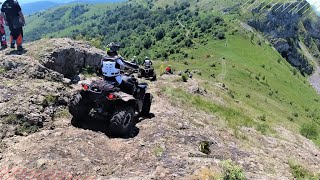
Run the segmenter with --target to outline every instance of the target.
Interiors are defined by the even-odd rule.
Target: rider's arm
[[[120,58],[119,58],[116,60],[119,65],[127,68],[134,69],[139,69],[139,66],[135,64],[133,64],[129,62],[125,61]]]

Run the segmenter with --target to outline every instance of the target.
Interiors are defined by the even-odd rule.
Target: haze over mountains
[[[23,11],[25,15],[29,15],[55,7],[66,4],[75,3],[86,3],[90,4],[103,3],[108,3],[126,1],[124,0],[55,0],[48,0],[44,1],[40,0],[23,0],[18,2],[21,4]]]
[[[81,1],[86,2],[103,2],[107,3],[114,2],[125,1],[123,0],[79,0],[81,3]],[[74,2],[78,2],[78,0],[48,0],[51,2],[62,4],[64,4]],[[36,2],[40,2],[43,0],[19,0],[19,3],[22,4],[32,3]]]

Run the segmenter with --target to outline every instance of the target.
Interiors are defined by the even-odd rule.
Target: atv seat
[[[135,89],[137,82],[135,78],[133,78],[126,76],[122,76],[122,83],[120,85],[120,89],[124,91],[126,93],[133,95],[135,91]]]

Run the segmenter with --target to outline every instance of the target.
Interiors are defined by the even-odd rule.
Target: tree
[[[162,40],[165,35],[165,30],[162,28],[160,28],[156,30],[156,32],[155,36],[157,41],[161,40],[161,38]]]

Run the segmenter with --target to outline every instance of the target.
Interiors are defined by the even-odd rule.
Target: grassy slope
[[[254,126],[258,128],[262,125],[268,126],[281,125],[298,132],[303,124],[308,123],[314,123],[314,126],[320,131],[319,125],[320,125],[319,97],[314,90],[308,83],[305,77],[298,74],[295,75],[293,68],[263,39],[258,39],[256,35],[254,39],[251,43],[251,33],[246,31],[241,28],[238,21],[228,21],[227,40],[209,40],[205,47],[196,45],[189,49],[184,49],[188,54],[193,56],[193,59],[185,59],[181,61],[157,62],[157,69],[160,69],[161,64],[166,65],[170,62],[177,70],[192,69],[198,69],[202,72],[201,76],[195,76],[205,81],[200,85],[209,91],[223,98],[225,103],[222,104],[214,101],[209,101],[201,97],[189,94],[180,89],[174,91],[170,88],[166,89],[167,94],[182,100],[188,104],[191,104],[210,113],[218,114],[222,119],[226,119],[233,128],[234,124],[241,125]],[[191,3],[191,9],[202,6],[209,10],[213,7],[216,9],[222,9],[229,6],[234,5],[235,1],[213,1],[201,0],[197,3],[193,0]],[[102,12],[109,8],[109,5],[97,5],[95,6],[90,6],[90,11],[80,16],[92,16],[96,13]],[[83,28],[81,27],[73,26],[60,32],[46,35],[47,36],[62,37],[66,35],[70,29]],[[30,28],[46,20],[33,16],[29,20]],[[159,0],[155,2],[155,8],[161,6],[174,3],[175,1]],[[224,83],[229,88],[229,92],[221,91],[221,89],[216,87],[217,83]],[[225,15],[226,20],[233,19],[232,15]],[[313,140],[320,145],[320,136]],[[62,20],[67,21],[68,10]],[[216,11],[209,11],[206,13],[220,13]],[[264,115],[266,118],[264,122],[263,118],[256,118]],[[238,31],[231,35],[234,29],[238,29]],[[258,41],[262,41],[262,46],[258,45]],[[188,61],[189,65],[185,65],[183,61]],[[241,101],[236,103],[235,99]],[[143,0],[144,5],[148,4]],[[214,63],[216,67],[211,67]],[[234,99],[229,95],[234,95]],[[215,78],[210,76],[214,74]],[[31,29],[26,29],[27,32]]]
[[[201,69],[202,75],[197,77],[205,81],[202,86],[207,88],[211,92],[219,94],[225,99],[226,103],[222,106],[237,110],[237,112],[241,112],[242,120],[249,116],[251,121],[246,120],[242,121],[243,125],[254,126],[259,129],[262,125],[272,126],[277,125],[281,125],[297,132],[299,132],[301,126],[306,123],[315,123],[319,132],[319,118],[320,114],[319,109],[319,96],[309,84],[305,78],[299,74],[294,75],[294,69],[267,43],[262,43],[261,47],[257,43],[258,39],[255,39],[252,44],[249,39],[251,34],[243,30],[239,30],[235,35],[228,35],[226,41],[211,41],[206,45],[209,49],[200,46],[196,46],[192,49],[187,50],[196,58],[187,60],[189,65],[185,65],[181,62],[167,62],[175,66],[177,70],[194,69]],[[170,91],[169,95],[176,96],[182,98],[197,106],[201,109],[208,110],[207,100],[203,99],[203,103],[195,103],[193,99],[188,97],[192,95],[181,96],[181,92],[177,93]],[[224,83],[231,91],[234,95],[236,100],[240,100],[240,104],[225,93],[223,94],[220,89],[215,87],[217,82]],[[238,124],[239,117],[227,115],[221,115],[222,118],[234,118],[234,120],[229,122]],[[266,116],[266,121],[258,119],[264,115]],[[225,72],[224,79],[220,78],[221,72]],[[313,140],[320,145],[319,137]],[[211,74],[215,74],[216,78],[211,78]],[[234,23],[233,26],[237,27],[240,24]],[[223,60],[226,64],[225,69],[223,67]],[[212,104],[221,105],[215,102],[211,102]],[[217,67],[210,67],[213,63]],[[206,55],[212,55],[208,59]],[[161,63],[158,65],[168,63]]]

